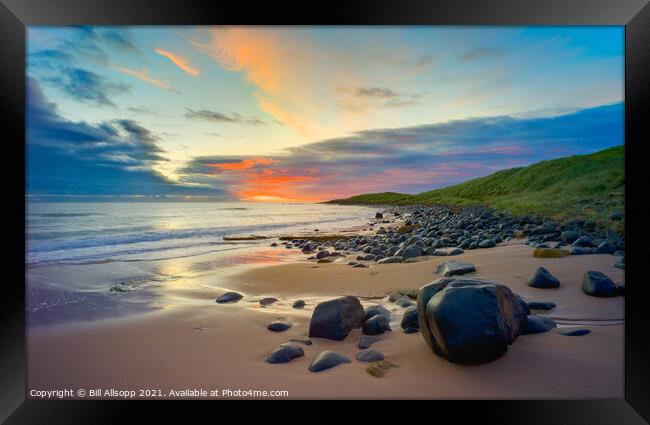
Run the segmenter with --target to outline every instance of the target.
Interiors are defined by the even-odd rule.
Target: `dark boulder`
[[[377,315],[381,315],[385,316],[390,321],[391,313],[389,310],[384,307],[380,305],[372,305],[374,306],[367,307],[365,310],[365,319],[366,321],[371,318]]]
[[[260,300],[259,303],[261,306],[265,306],[270,305],[278,301],[278,298],[268,297]]]
[[[477,271],[474,264],[459,261],[451,260],[442,263],[438,265],[436,269],[436,273],[447,277],[451,276],[460,275]]]
[[[352,329],[358,328],[363,325],[365,315],[363,307],[357,298],[352,296],[347,296],[320,303],[316,306],[310,321],[309,336],[325,338],[339,341],[344,339]]]
[[[530,309],[543,310],[550,310],[556,307],[556,304],[552,302],[528,302],[528,305]]]
[[[368,348],[375,343],[378,342],[382,341],[382,339],[378,337],[367,335],[362,335],[359,341],[358,346],[359,349],[364,349]]]
[[[605,241],[601,243],[591,252],[594,254],[613,254],[617,251],[616,245],[606,241]]]
[[[560,235],[561,240],[565,242],[570,244],[576,241],[580,236],[577,232],[569,230],[563,231]]]
[[[305,302],[302,300],[296,300],[292,305],[292,307],[296,309],[300,309],[304,307],[305,306]]]
[[[505,285],[476,279],[456,279],[444,278],[421,287],[417,297],[420,328],[423,337],[430,348],[437,354],[453,362],[462,363],[483,363],[496,359],[507,351],[508,345],[513,343],[515,339],[525,331],[527,322],[527,305]]]
[[[268,325],[267,329],[276,332],[282,332],[291,328],[292,327],[292,323],[285,319],[280,319],[272,322]]]

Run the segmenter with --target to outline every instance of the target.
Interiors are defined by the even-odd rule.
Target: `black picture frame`
[[[25,400],[25,306],[24,299],[25,151],[25,27],[33,25],[201,25],[206,24],[360,25],[624,25],[626,37],[625,75],[626,213],[628,251],[626,276],[641,285],[628,285],[626,296],[625,357],[625,398],[618,400],[509,401],[481,402],[437,402],[428,408],[440,422],[447,412],[457,416],[478,415],[482,422],[508,424],[641,424],[650,421],[650,315],[641,287],[648,284],[643,278],[643,262],[649,234],[647,223],[650,213],[644,194],[647,175],[644,165],[644,135],[649,134],[650,121],[641,114],[648,109],[650,81],[650,7],[647,0],[502,0],[410,1],[384,0],[330,1],[317,4],[282,2],[261,2],[254,4],[229,0],[204,1],[142,0],[0,0],[0,117],[5,136],[5,163],[1,168],[5,195],[0,207],[2,217],[5,252],[0,314],[0,419],[12,424],[35,423],[124,423],[139,409],[147,409],[150,421],[157,415],[169,415],[170,405],[130,402],[70,401],[47,401]],[[319,418],[334,417],[336,410],[319,409]],[[199,403],[211,414],[214,404]],[[462,407],[458,403],[478,403],[480,407]]]

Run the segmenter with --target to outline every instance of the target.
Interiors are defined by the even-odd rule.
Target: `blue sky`
[[[311,201],[387,190],[412,193],[452,184],[502,169],[566,155],[587,153],[623,143],[624,27],[58,27],[31,27],[28,31],[27,73],[28,93],[28,194],[85,196],[94,195],[210,197],[267,201]]]

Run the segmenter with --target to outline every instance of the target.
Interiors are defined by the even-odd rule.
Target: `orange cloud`
[[[148,69],[139,70],[135,70],[124,67],[116,66],[112,68],[127,75],[135,77],[143,81],[160,88],[164,90],[171,91],[177,93],[179,92],[170,86],[169,82],[164,81],[155,79],[149,75]]]
[[[170,52],[158,48],[154,48],[155,52],[167,58],[172,62],[179,68],[189,74],[193,76],[199,76],[199,70],[195,68],[191,67],[185,59]]]

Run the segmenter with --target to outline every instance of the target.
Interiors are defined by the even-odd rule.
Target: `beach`
[[[241,262],[231,267],[213,267],[214,260],[201,256],[138,263],[139,271],[166,273],[177,278],[125,292],[134,304],[142,303],[143,309],[119,316],[89,321],[78,320],[31,327],[28,333],[28,388],[37,390],[63,388],[149,390],[137,398],[182,398],[177,391],[207,389],[206,398],[440,398],[444,399],[541,398],[619,398],[623,396],[624,350],[624,297],[603,298],[586,295],[581,288],[581,279],[587,270],[603,272],[618,284],[624,282],[624,271],[613,266],[616,257],[608,254],[572,255],[561,258],[536,258],[526,238],[508,238],[492,248],[466,250],[452,259],[475,264],[471,277],[503,284],[527,301],[551,301],[557,305],[552,310],[530,312],[552,318],[558,327],[543,333],[519,336],[499,359],[478,365],[456,364],[431,352],[419,331],[408,335],[399,327],[405,309],[387,299],[395,291],[416,289],[441,277],[435,273],[437,265],[451,258],[443,256],[423,255],[411,262],[395,264],[359,261],[367,266],[359,269],[347,265],[357,254],[330,258],[332,262],[317,262],[295,250],[287,249],[274,237],[247,254],[260,261]],[[390,369],[382,378],[371,376],[366,370],[369,364],[355,360],[362,329],[353,329],[343,341],[308,337],[310,319],[318,303],[347,295],[356,296],[364,307],[379,304],[391,311],[390,331],[377,336],[382,340],[372,346],[398,367]],[[283,364],[269,364],[264,361],[277,346],[292,339],[311,340],[311,345],[301,344],[305,355]],[[317,373],[307,371],[311,362],[322,350],[332,350],[352,360],[348,363]],[[556,289],[539,289],[526,284],[537,267],[546,267],[562,284]],[[67,276],[79,272],[81,265],[42,266],[38,274]],[[83,265],[90,279],[134,264]],[[561,335],[557,330],[576,326],[589,328],[592,333],[577,337]],[[285,332],[269,332],[267,325],[280,317],[293,325]],[[229,290],[244,296],[236,303],[217,304],[215,299]],[[281,395],[265,396],[248,391],[287,391]],[[387,228],[403,225],[404,221],[399,217],[383,225]],[[274,303],[261,307],[259,300],[269,297],[278,298]],[[302,310],[291,307],[298,298],[306,302]],[[223,390],[242,390],[244,396]]]

